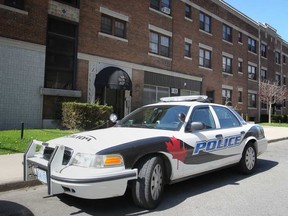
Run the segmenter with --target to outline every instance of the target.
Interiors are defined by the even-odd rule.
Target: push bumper
[[[102,172],[96,169],[62,165],[65,150],[65,146],[57,146],[54,150],[49,160],[44,159],[42,152],[36,152],[37,146],[42,146],[42,142],[33,140],[24,155],[24,181],[27,181],[37,179],[48,185],[48,195],[54,195],[64,193],[81,198],[94,199],[100,199],[124,195],[129,180],[138,179],[138,169],[133,169],[111,170],[111,172]]]

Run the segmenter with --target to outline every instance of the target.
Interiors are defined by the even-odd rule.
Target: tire
[[[242,152],[242,157],[239,163],[238,168],[239,166],[239,171],[244,174],[252,174],[255,170],[257,162],[257,154],[255,146],[251,143],[248,143],[245,147],[243,153]]]
[[[161,201],[163,196],[164,188],[164,167],[163,160],[158,156],[152,156],[154,157],[149,157],[142,159],[137,167],[138,169],[138,179],[133,182],[132,189],[132,194],[134,202],[139,207],[147,209],[153,209],[157,207]]]

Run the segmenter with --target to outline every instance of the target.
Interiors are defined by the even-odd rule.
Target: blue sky
[[[277,30],[277,32],[284,40],[288,42],[288,0],[224,0],[229,4],[257,22],[264,23],[268,24]]]

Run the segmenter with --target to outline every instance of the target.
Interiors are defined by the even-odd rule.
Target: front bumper
[[[24,181],[38,179],[48,185],[48,195],[54,195],[64,193],[81,198],[94,199],[100,199],[124,195],[129,180],[138,179],[138,169],[112,168],[105,168],[101,169],[77,167],[75,166],[63,165],[63,159],[65,150],[65,146],[57,146],[54,150],[50,159],[48,160],[44,159],[43,154],[35,152],[38,145],[42,145],[42,142],[33,140],[24,155]]]

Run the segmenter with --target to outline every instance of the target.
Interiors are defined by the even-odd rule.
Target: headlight
[[[77,153],[73,159],[71,165],[79,166],[84,167],[104,168],[108,167],[123,166],[124,164],[123,159],[121,155],[100,155],[81,153]]]

